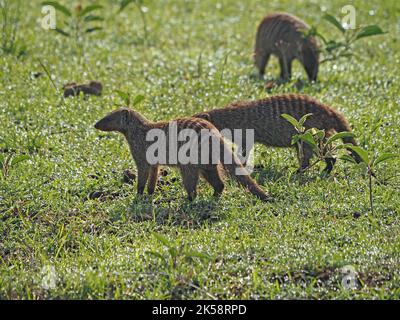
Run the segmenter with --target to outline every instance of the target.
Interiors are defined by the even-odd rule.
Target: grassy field
[[[123,137],[114,133],[101,133],[93,128],[94,122],[123,102],[115,90],[146,96],[135,108],[152,120],[166,120],[221,106],[237,100],[256,99],[283,92],[308,94],[343,112],[349,120],[360,143],[371,155],[386,152],[399,153],[400,118],[400,3],[396,0],[351,1],[357,11],[357,25],[378,24],[389,34],[360,40],[354,49],[361,57],[330,62],[321,66],[318,83],[298,89],[296,79],[307,80],[299,64],[295,64],[293,81],[266,92],[262,81],[252,79],[252,51],[257,24],[267,12],[288,10],[333,38],[336,34],[322,17],[325,11],[340,17],[345,1],[204,1],[145,1],[146,32],[139,10],[132,4],[119,14],[115,1],[97,1],[105,7],[98,12],[106,19],[97,23],[103,30],[88,34],[80,41],[40,28],[41,8],[40,1],[23,2],[19,37],[26,47],[25,55],[5,54],[0,56],[0,156],[17,160],[0,172],[0,299],[149,299],[153,298],[248,299],[400,299],[400,187],[399,160],[386,162],[375,171],[382,184],[374,183],[375,214],[370,215],[367,179],[357,167],[340,161],[328,179],[320,179],[321,165],[306,172],[303,177],[292,174],[298,167],[293,150],[257,146],[255,154],[258,169],[251,175],[276,198],[274,202],[262,203],[229,179],[220,201],[213,200],[211,188],[203,182],[199,186],[199,197],[192,203],[187,202],[178,172],[167,169],[153,197],[136,197],[135,186],[123,182],[124,169],[136,170]],[[62,85],[71,81],[84,82],[93,79],[103,81],[104,89],[102,97],[62,99]],[[342,286],[344,266],[354,267],[356,288],[348,289]],[[279,73],[277,59],[272,59],[267,71],[267,78],[275,78]],[[57,90],[46,75],[39,61],[47,68]],[[73,1],[61,1],[70,7]]]

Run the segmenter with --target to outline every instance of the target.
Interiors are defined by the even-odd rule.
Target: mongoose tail
[[[254,195],[263,201],[267,202],[271,200],[271,197],[266,192],[261,189],[258,185],[250,176],[248,172],[245,167],[244,168],[239,159],[224,142],[222,137],[220,141],[221,150],[224,150],[221,153],[221,163],[231,176],[241,185],[250,191]],[[228,163],[225,163],[224,158],[231,159],[233,160]]]

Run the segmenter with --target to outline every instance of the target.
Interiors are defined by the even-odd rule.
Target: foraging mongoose
[[[85,95],[93,95],[100,96],[102,92],[103,87],[101,83],[97,81],[91,81],[87,84],[82,84],[80,85],[74,82],[66,84],[63,88],[64,90],[64,97],[75,96],[79,96],[81,92]]]
[[[246,129],[254,129],[254,142],[263,144],[267,146],[280,147],[292,147],[292,136],[297,133],[292,125],[280,115],[287,113],[298,120],[304,115],[311,113],[313,114],[304,122],[304,128],[311,128],[324,129],[327,137],[331,136],[335,132],[352,131],[347,121],[341,113],[307,96],[290,94],[292,95],[278,95],[255,101],[241,102],[234,103],[224,108],[216,109],[194,115],[193,117],[197,117],[205,119],[212,123],[218,130],[229,129],[242,129],[242,133]],[[299,171],[302,171],[308,167],[313,153],[312,149],[308,144],[304,144],[304,151],[302,157],[298,154],[299,160],[302,159]],[[326,159],[327,167],[323,170],[328,173],[332,170],[334,163],[334,159]],[[346,143],[357,145],[354,138],[347,137],[342,140]],[[356,161],[360,160],[358,156],[350,150]],[[250,150],[252,146],[246,147]]]
[[[148,158],[147,152],[150,146],[155,142],[147,141],[148,133],[153,129],[158,129],[165,135],[167,143],[166,142],[165,157],[169,163],[161,163],[161,165],[172,166],[177,166],[183,178],[183,184],[187,192],[189,200],[193,200],[196,196],[196,189],[200,174],[214,189],[214,195],[219,196],[222,192],[224,188],[224,184],[221,178],[219,168],[220,163],[242,186],[247,188],[250,192],[265,201],[269,200],[269,197],[248,174],[246,170],[241,164],[239,160],[225,144],[222,136],[214,126],[206,120],[193,118],[183,118],[167,122],[153,122],[148,120],[136,111],[126,108],[120,108],[106,116],[95,124],[95,128],[104,131],[118,131],[124,135],[129,145],[131,153],[136,164],[138,172],[138,179],[137,190],[138,194],[143,194],[147,181],[148,183],[147,188],[149,195],[154,192],[156,185],[159,167],[160,163],[153,164]],[[193,129],[198,139],[201,130],[208,129],[210,133],[210,137],[216,139],[219,149],[218,161],[204,161],[208,164],[192,163],[183,164],[179,158],[176,162],[170,161],[170,155],[174,153],[173,149],[179,150],[185,142],[181,141],[172,142],[174,146],[171,146],[170,138],[173,140],[169,131],[171,125],[175,125],[178,135],[185,129]],[[196,149],[200,156],[203,152],[208,151],[207,155],[212,156],[214,151],[209,144],[205,146],[205,142],[202,138]],[[230,165],[225,159],[227,155],[232,160]],[[236,175],[238,169],[244,174]]]
[[[304,32],[310,29],[308,25],[295,16],[285,13],[273,13],[265,17],[258,26],[256,37],[254,56],[254,62],[259,71],[261,77],[264,75],[266,66],[271,54],[278,56],[281,72],[280,77],[284,80],[289,80],[291,77],[291,67],[293,59],[298,59],[304,67],[310,81],[316,81],[318,72],[319,62],[319,52],[317,43],[315,37],[305,37]]]

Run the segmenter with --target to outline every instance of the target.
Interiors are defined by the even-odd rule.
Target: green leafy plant
[[[212,257],[205,253],[193,249],[186,243],[177,243],[169,240],[162,235],[155,233],[153,234],[155,238],[165,249],[161,251],[146,251],[145,253],[149,256],[154,257],[162,263],[163,273],[167,278],[171,288],[173,288],[171,293],[174,297],[174,291],[181,288],[190,287],[205,292],[210,298],[215,299],[215,297],[197,285],[197,281],[195,278],[194,266],[201,262],[209,263],[212,259]]]
[[[130,93],[118,90],[115,91],[118,95],[123,101],[124,102],[123,106],[128,107],[133,107],[137,105],[142,102],[145,98],[145,96],[143,95],[137,95],[132,99],[131,100],[131,95]]]
[[[292,138],[292,145],[296,145],[299,151],[300,163],[302,163],[303,152],[305,144],[309,145],[312,148],[313,152],[317,159],[314,163],[307,168],[308,169],[312,167],[316,164],[321,161],[328,163],[336,162],[337,155],[340,149],[343,149],[347,144],[340,143],[342,144],[333,143],[344,138],[354,137],[354,134],[350,132],[340,132],[328,137],[324,130],[313,128],[306,129],[304,126],[305,121],[313,114],[310,113],[303,116],[298,120],[288,114],[282,114],[281,116],[289,122],[294,127],[297,132]],[[327,167],[322,174],[324,176],[328,174],[331,168]]]
[[[328,39],[318,31],[316,27],[312,27],[306,32],[305,37],[314,36],[322,40],[322,45],[320,49],[324,56],[320,63],[323,63],[329,61],[337,60],[341,58],[348,58],[356,55],[353,49],[354,43],[363,38],[379,35],[386,34],[378,25],[373,25],[363,26],[353,29],[347,29],[332,15],[326,14],[322,17],[331,24],[340,34],[342,36],[334,39]]]
[[[10,154],[6,156],[5,154],[0,154],[0,167],[2,174],[2,175],[5,180],[8,176],[11,169],[12,168],[16,166],[17,164],[29,159],[29,156],[25,155],[16,155]]]
[[[359,164],[352,157],[347,155],[342,155],[341,159],[357,165],[361,165],[366,173],[368,177],[369,199],[371,214],[374,215],[373,189],[372,177],[376,177],[374,172],[376,167],[380,164],[385,162],[391,159],[398,157],[398,155],[393,153],[383,153],[379,155],[371,157],[366,150],[358,146],[346,145],[346,147],[354,151],[358,155],[362,162]]]
[[[19,38],[20,23],[21,13],[20,11],[21,1],[17,0],[0,0],[1,34],[1,52],[7,54],[17,54],[19,58],[19,56],[23,55],[26,51],[26,47]]]
[[[128,5],[133,4],[135,5],[139,12],[142,20],[144,39],[147,44],[148,38],[148,29],[146,16],[146,12],[148,11],[147,7],[144,6],[144,4],[143,0],[121,0],[120,3],[120,7],[119,12],[122,12]]]
[[[146,251],[147,254],[158,258],[162,261],[165,267],[171,269],[176,269],[180,264],[194,261],[196,259],[204,260],[208,261],[212,259],[210,256],[204,253],[191,249],[188,245],[183,243],[179,245],[169,240],[165,237],[159,234],[154,233],[154,237],[167,249],[167,254],[154,251]]]
[[[94,32],[103,29],[99,26],[93,26],[93,22],[103,21],[104,18],[94,12],[103,8],[103,6],[96,4],[89,5],[84,7],[79,3],[72,9],[68,8],[56,1],[45,1],[40,4],[53,6],[57,12],[61,13],[65,17],[64,24],[64,28],[56,27],[55,31],[62,35],[66,37],[73,37],[77,41],[81,39],[86,34]]]

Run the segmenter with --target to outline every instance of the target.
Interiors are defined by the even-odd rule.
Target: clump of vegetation
[[[3,54],[16,54],[18,57],[22,55],[26,52],[26,47],[21,41],[19,37],[20,30],[21,10],[20,12],[21,1],[17,0],[2,0],[0,3],[1,29],[1,36],[0,49]]]
[[[361,165],[368,178],[369,199],[371,214],[374,215],[373,192],[373,187],[372,178],[376,176],[374,172],[378,164],[382,163],[394,158],[398,157],[398,155],[393,153],[383,153],[380,155],[374,157],[370,157],[367,151],[360,147],[345,143],[338,144],[334,144],[334,142],[347,137],[355,137],[354,133],[348,132],[343,132],[337,133],[327,138],[324,130],[313,128],[306,129],[304,126],[305,121],[312,115],[311,113],[304,115],[299,121],[287,114],[282,114],[282,117],[292,124],[297,132],[292,139],[292,145],[296,145],[299,151],[300,158],[303,154],[304,142],[313,148],[312,149],[317,159],[314,163],[307,168],[308,169],[312,167],[320,161],[332,160],[336,163],[336,159],[344,160],[356,165]],[[338,157],[339,150],[349,149],[355,152],[359,157],[362,163],[358,163],[352,156],[346,154]],[[324,170],[322,175],[326,176],[328,172]]]
[[[53,6],[57,12],[61,13],[65,17],[64,26],[60,27],[56,26],[55,31],[62,35],[66,37],[73,37],[76,41],[80,41],[86,34],[94,32],[103,29],[99,26],[93,26],[92,23],[102,21],[105,19],[100,15],[93,13],[103,8],[103,6],[96,4],[89,5],[84,7],[79,3],[73,8],[68,8],[56,1],[43,1],[42,6],[46,5]]]
[[[308,117],[312,116],[312,113],[304,115],[300,120],[297,120],[288,114],[282,114],[282,117],[292,124],[297,132],[292,138],[292,145],[296,145],[299,151],[299,157],[303,156],[304,143],[308,144],[312,149],[317,159],[314,163],[309,166],[308,169],[322,161],[326,162],[327,160],[335,163],[338,156],[338,151],[345,148],[347,144],[340,143],[342,144],[333,143],[344,138],[354,137],[354,133],[348,132],[343,132],[337,133],[329,137],[326,136],[326,131],[315,128],[305,129],[304,124]],[[325,169],[321,175],[326,176],[328,172]],[[303,159],[299,159],[301,163]]]
[[[139,12],[141,17],[143,28],[144,40],[146,44],[148,40],[148,25],[146,17],[147,7],[144,6],[144,4],[143,0],[121,0],[120,3],[120,7],[119,12],[121,12],[129,5],[133,3]]]
[[[2,176],[5,180],[8,176],[12,168],[16,167],[17,164],[29,159],[29,155],[15,155],[11,154],[7,155],[3,154],[0,153],[0,168],[2,175]]]
[[[212,257],[207,254],[191,248],[189,244],[182,242],[183,243],[178,243],[171,241],[161,234],[154,233],[155,239],[163,246],[163,250],[155,251],[154,250],[145,252],[148,256],[156,258],[161,264],[162,275],[166,277],[168,283],[171,290],[170,294],[172,298],[183,298],[185,290],[202,290],[199,285],[198,281],[194,276],[194,272],[193,268],[198,264],[203,262],[208,263],[212,262]],[[216,299],[213,295],[203,289],[204,292],[209,298]]]
[[[333,30],[339,31],[339,37],[331,39],[319,32],[315,26],[311,27],[306,33],[306,37],[313,36],[319,38],[322,42],[320,49],[324,57],[320,63],[337,60],[341,58],[349,58],[357,55],[354,49],[354,44],[363,38],[385,34],[385,32],[377,25],[360,26],[360,27],[353,29],[345,27],[339,22],[337,18],[330,14],[326,14],[322,17],[331,24],[335,29]]]
[[[114,91],[117,93],[119,97],[123,100],[123,104],[118,104],[118,106],[123,107],[133,107],[137,105],[142,102],[145,98],[145,96],[143,95],[137,95],[132,99],[130,93],[118,90]]]
[[[376,177],[375,170],[379,163],[383,163],[391,159],[398,157],[398,155],[393,153],[383,153],[379,155],[371,157],[368,152],[360,147],[351,145],[346,145],[346,147],[352,149],[359,156],[362,161],[361,164],[363,171],[368,177],[369,200],[371,213],[373,216],[374,214],[373,188],[372,178]],[[341,159],[348,161],[356,165],[358,165],[353,158],[347,155],[342,155]]]

